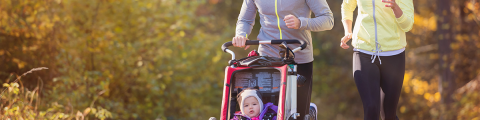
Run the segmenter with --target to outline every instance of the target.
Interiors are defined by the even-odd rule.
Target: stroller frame
[[[241,66],[237,67],[230,63],[232,65],[225,67],[225,73],[224,84],[221,108],[220,120],[228,120],[232,118],[234,113],[237,106],[236,101],[236,96],[232,96],[236,88],[234,85],[235,83],[235,73],[240,71],[257,70],[278,70],[280,73],[280,82],[278,95],[275,101],[273,94],[271,100],[278,102],[277,120],[285,120],[296,119],[300,115],[297,111],[297,65],[291,64],[286,64],[282,66],[268,67],[249,67]],[[295,52],[304,49],[306,46],[305,42],[297,40],[273,40],[265,41],[249,40],[245,45],[271,44],[279,44],[285,42],[288,44],[296,43],[300,43],[303,45],[291,51]],[[222,46],[222,50],[231,54],[232,56],[232,60],[235,60],[235,53],[228,49],[227,47],[232,45],[231,42],[227,42]]]

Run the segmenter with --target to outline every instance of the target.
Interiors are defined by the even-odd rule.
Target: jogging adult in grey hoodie
[[[232,41],[233,45],[237,47],[245,47],[246,36],[250,34],[254,24],[257,11],[259,12],[261,28],[257,40],[289,39],[295,39],[302,40],[308,43],[308,47],[303,50],[295,53],[295,61],[298,63],[297,68],[297,73],[306,77],[307,79],[306,85],[297,89],[298,105],[298,111],[301,115],[300,120],[308,113],[312,87],[313,51],[311,31],[323,31],[332,29],[334,23],[333,15],[326,1],[324,0],[244,0],[238,19],[236,29],[236,35]],[[279,57],[279,52],[280,48],[276,45],[271,45],[263,44],[258,46],[260,55],[265,56]],[[293,44],[288,47],[293,48],[299,47],[299,45]],[[316,17],[311,18],[312,11]]]

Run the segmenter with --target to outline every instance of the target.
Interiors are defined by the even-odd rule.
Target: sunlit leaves
[[[32,66],[49,65],[58,67],[44,75],[53,77],[45,80],[45,89],[41,92],[43,97],[37,113],[39,118],[49,118],[54,115],[59,117],[97,119],[109,118],[114,119],[199,119],[218,115],[223,84],[224,70],[230,56],[219,49],[222,43],[231,40],[242,1],[214,0],[190,0],[186,1],[172,0],[62,0],[40,1],[22,0],[4,0],[0,6],[0,60],[6,61],[9,70],[25,69]],[[462,24],[437,25],[439,15],[435,15],[430,0],[426,1],[415,1],[415,23],[411,32],[407,33],[407,73],[404,80],[401,98],[399,104],[399,113],[406,119],[432,119],[441,114],[440,101],[441,94],[438,89],[438,69],[437,60],[446,58],[438,54],[437,39],[439,35],[435,33],[438,28],[453,29],[458,33],[440,36],[454,38],[455,42],[449,45],[453,49],[454,64],[446,67],[459,72],[456,77],[471,78],[479,72],[478,51],[480,44],[478,35],[474,25],[466,27]],[[361,103],[354,82],[349,78],[351,66],[351,51],[343,51],[339,52],[335,35],[342,34],[341,24],[337,24],[333,30],[313,33],[314,45],[314,82],[312,101],[325,108],[318,114],[325,119],[350,119],[361,118]],[[478,94],[469,93],[459,99],[458,114],[468,116],[478,111]],[[478,16],[478,3],[465,2],[466,7],[460,11],[465,13],[460,22],[474,22]],[[328,0],[334,14],[339,12],[340,1]],[[19,88],[17,94],[34,98],[40,91],[28,91],[23,94]],[[13,114],[19,109],[15,106],[1,108]],[[10,88],[11,96],[16,93],[11,84],[2,84]],[[231,49],[239,51],[237,56],[245,56],[243,49]],[[36,86],[37,82],[29,82],[23,84]],[[248,37],[255,39],[255,33]],[[254,30],[258,31],[258,23]],[[65,112],[67,108],[72,111]],[[458,118],[467,119],[472,117]]]
[[[208,67],[219,61],[224,54],[218,51],[220,37],[211,33],[207,29],[197,26],[208,23],[195,21],[197,17],[208,21],[209,18],[195,15],[196,6],[201,5],[203,1],[180,1],[178,5],[172,6],[167,5],[169,1],[140,1],[136,2],[125,1],[92,2],[88,1],[82,2],[74,1],[62,2],[68,5],[81,4],[91,6],[87,8],[81,6],[66,8],[72,21],[67,22],[69,27],[67,32],[72,35],[70,40],[62,45],[65,53],[60,54],[60,64],[71,71],[63,71],[65,81],[56,84],[70,86],[79,86],[74,88],[75,94],[69,96],[78,101],[89,99],[77,95],[90,96],[96,91],[107,89],[108,96],[101,95],[97,104],[105,105],[105,109],[109,110],[114,118],[122,119],[137,118],[150,118],[176,116],[180,114],[191,113],[190,109],[181,109],[174,112],[169,110],[184,108],[195,108],[202,104],[192,103],[188,100],[202,96],[211,89],[208,84],[222,81],[218,79],[211,79],[224,76],[218,76],[219,70],[213,67]],[[190,116],[183,116],[187,118],[197,118],[200,114],[194,113]],[[100,74],[83,74],[82,71],[98,72]],[[113,101],[113,99],[122,99],[128,102]],[[71,82],[79,79],[86,82]],[[203,54],[205,52],[218,54]],[[210,114],[216,115],[214,110]],[[202,83],[196,86],[197,81]],[[186,9],[173,9],[178,7]],[[72,60],[76,61],[70,65]],[[187,87],[192,89],[183,89]],[[213,99],[205,101],[213,101]]]

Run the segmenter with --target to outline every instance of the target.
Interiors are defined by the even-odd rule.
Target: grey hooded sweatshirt
[[[236,26],[236,36],[243,36],[250,35],[252,28],[253,28],[257,11],[259,12],[261,28],[258,36],[257,37],[258,40],[291,39],[296,39],[305,41],[309,44],[305,49],[295,53],[295,61],[300,64],[312,62],[313,60],[313,55],[311,31],[323,31],[332,29],[334,22],[333,15],[326,1],[327,0],[244,0],[238,19]],[[280,48],[276,45],[263,44],[259,46],[259,50],[260,55],[264,56],[279,57],[279,52]],[[285,16],[290,14],[295,16],[301,21],[299,29],[294,29],[288,28],[283,20]],[[298,44],[293,44],[288,46],[293,49],[299,46]],[[314,12],[315,18],[311,18],[311,13]]]

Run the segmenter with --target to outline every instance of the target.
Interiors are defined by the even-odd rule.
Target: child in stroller
[[[236,113],[234,118],[230,120],[264,120],[262,119],[271,120],[275,120],[278,107],[273,104],[273,103],[269,102],[264,105],[263,106],[262,96],[257,87],[256,89],[254,88],[249,88],[245,89],[238,94],[237,99],[241,113]]]

